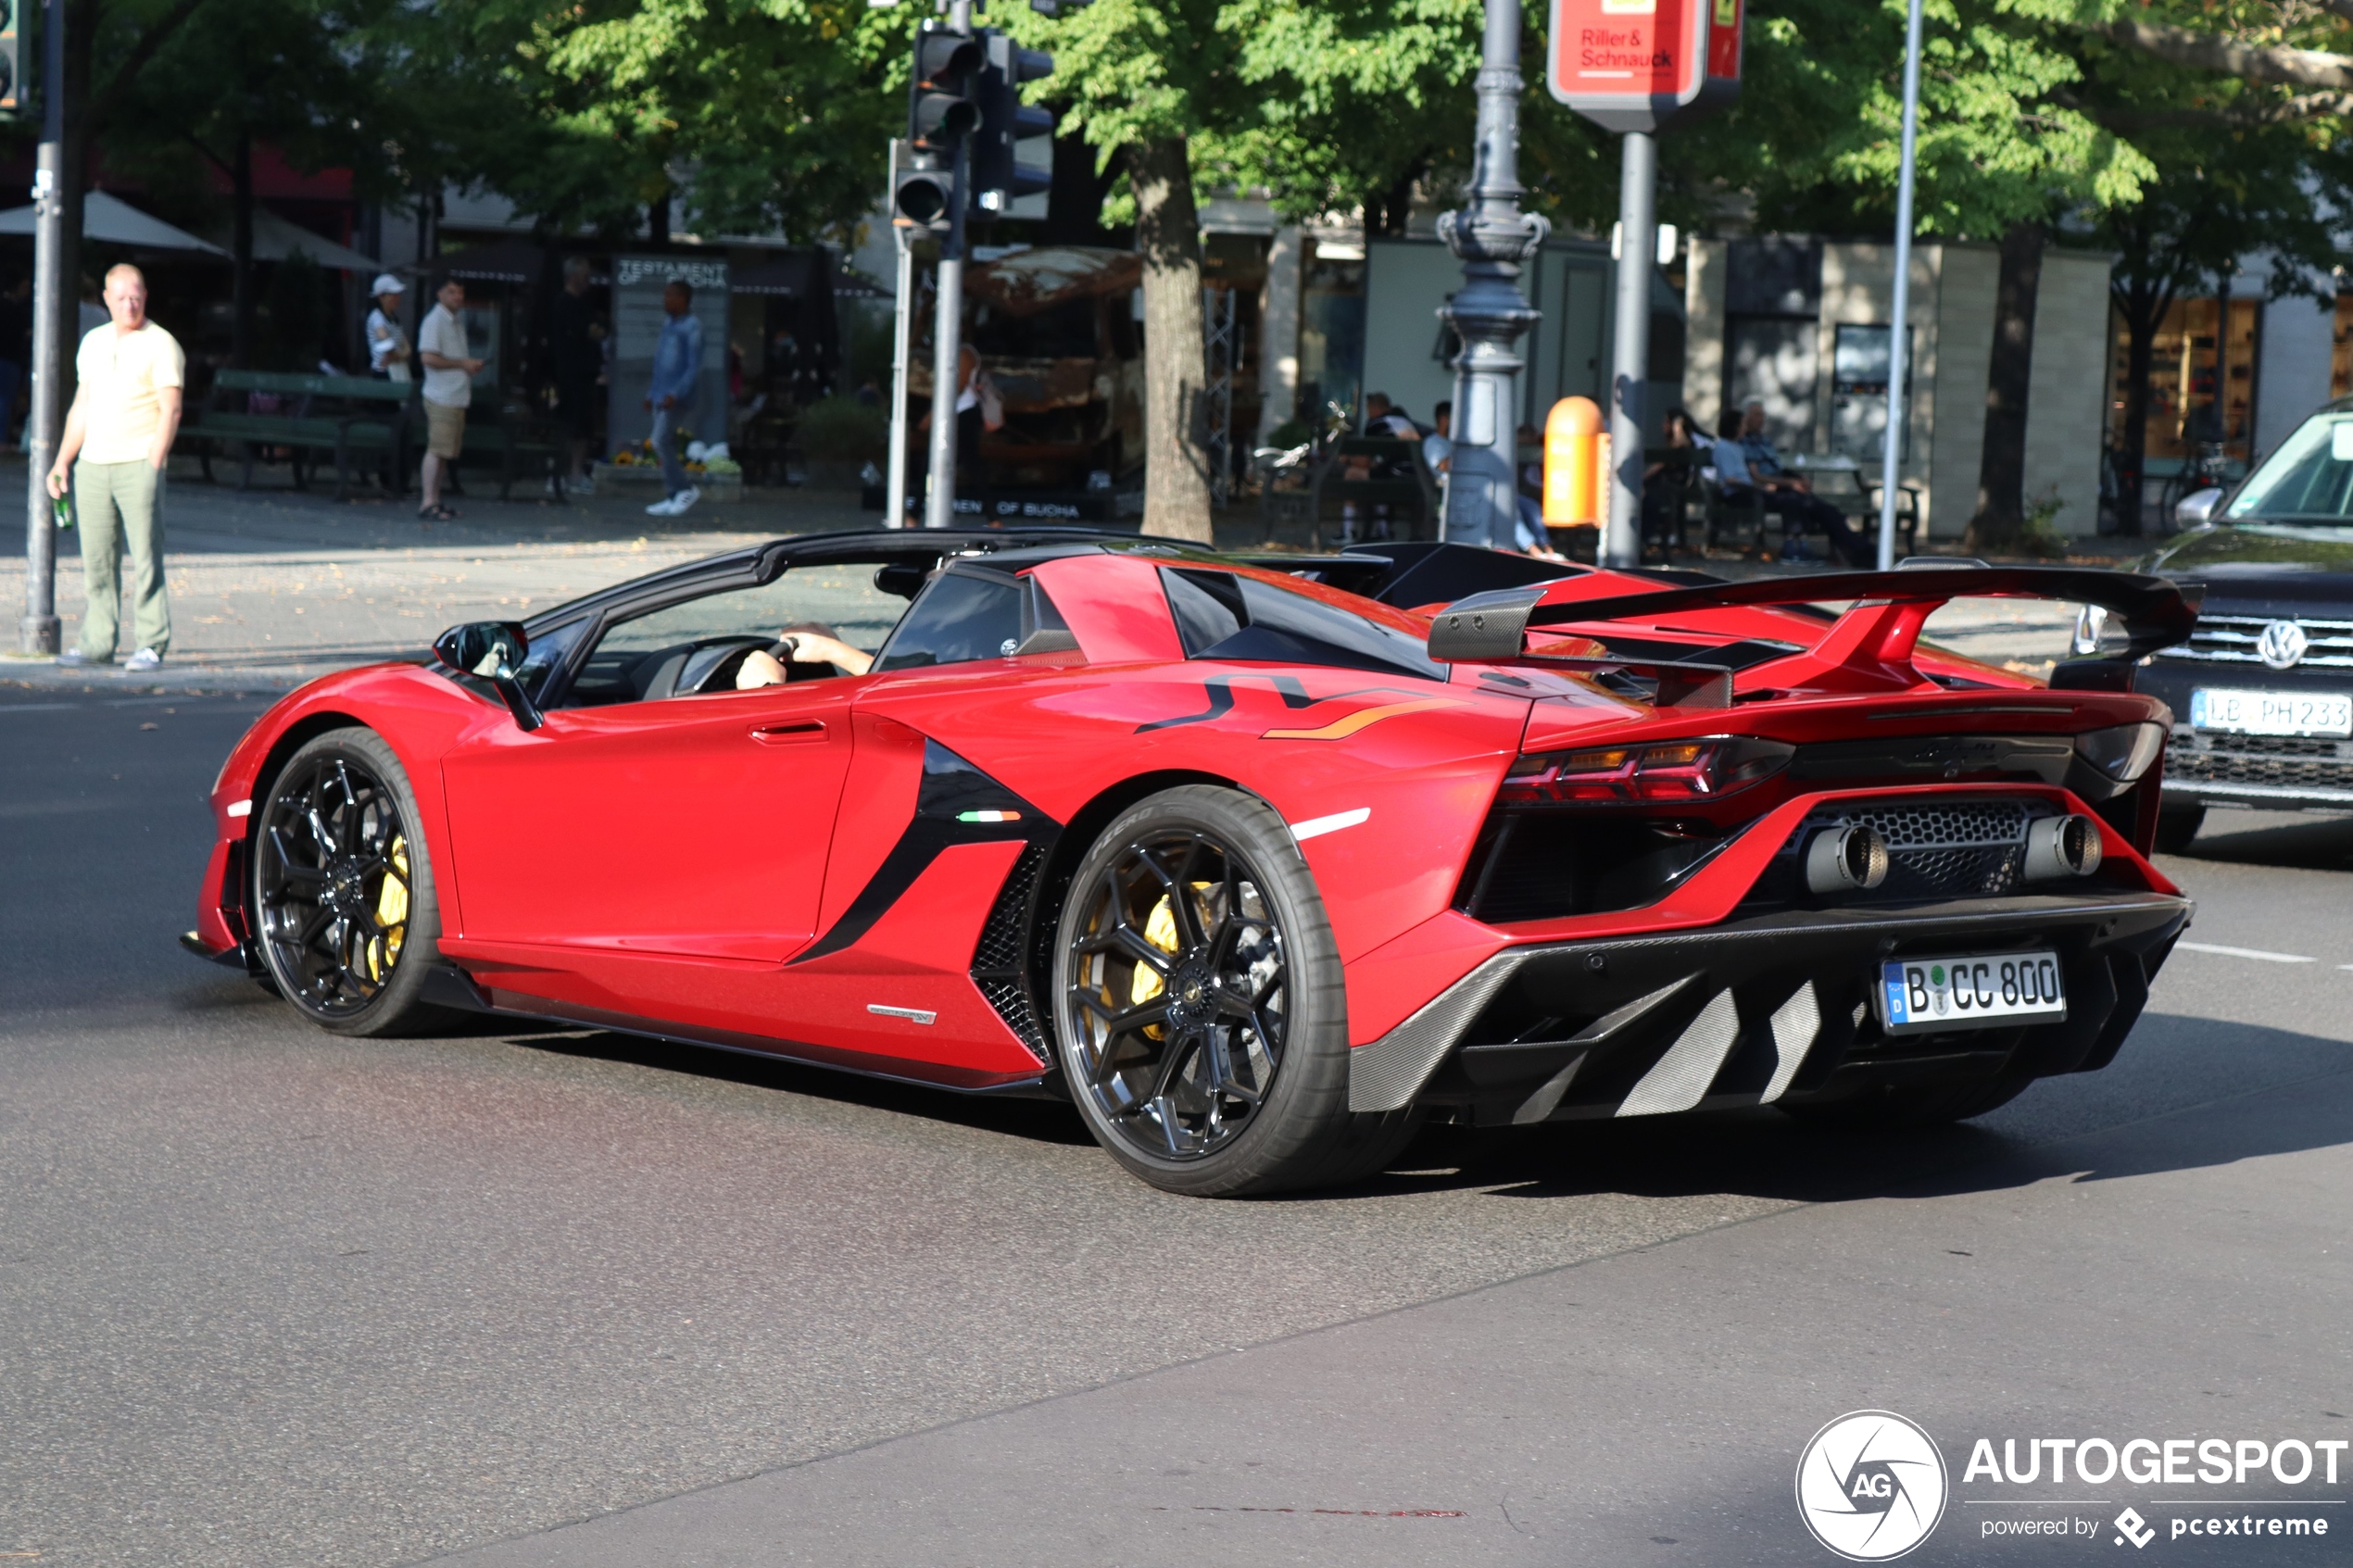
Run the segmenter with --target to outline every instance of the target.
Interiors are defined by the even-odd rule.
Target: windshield
[[[2312,416],[2254,473],[2229,505],[2225,514],[2229,521],[2339,525],[2353,522],[2353,410],[2332,410]]]

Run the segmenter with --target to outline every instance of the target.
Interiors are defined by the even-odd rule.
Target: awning
[[[823,275],[813,252],[789,250],[777,253],[751,265],[731,270],[729,283],[731,293],[798,298],[807,298]]]
[[[82,234],[85,239],[124,245],[136,249],[190,251],[226,258],[228,251],[160,220],[104,192],[93,190],[84,195]],[[36,207],[28,206],[0,212],[0,234],[31,236],[35,232]]]

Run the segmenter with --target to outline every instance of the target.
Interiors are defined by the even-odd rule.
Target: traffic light
[[[30,73],[32,63],[30,34],[23,14],[30,0],[0,0],[0,119],[18,119],[31,114]]]
[[[979,127],[981,117],[979,90],[984,63],[983,40],[926,23],[916,37],[910,105],[910,139],[916,151],[945,157],[952,154],[957,144]]]
[[[897,219],[916,227],[944,233],[949,229],[953,199],[953,177],[950,169],[907,166],[895,169],[893,187],[893,210]]]
[[[899,220],[943,233],[950,227],[957,196],[957,155],[980,125],[984,41],[926,22],[915,37],[910,89],[908,155],[893,170],[893,209]]]
[[[974,146],[972,169],[975,207],[985,214],[1003,215],[1021,195],[1047,191],[1051,183],[1051,137],[1056,121],[1051,111],[1021,103],[1020,84],[1050,76],[1055,68],[1051,55],[1022,47],[993,28],[982,33],[986,47],[979,89],[981,120]],[[1037,155],[1027,161],[1022,156],[1025,151]]]

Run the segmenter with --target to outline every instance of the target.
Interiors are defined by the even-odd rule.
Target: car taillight
[[[1788,744],[1754,737],[1708,737],[1701,739],[1521,756],[1508,770],[1498,797],[1503,804],[1667,802],[1714,799],[1771,776],[1787,765],[1795,749]]]

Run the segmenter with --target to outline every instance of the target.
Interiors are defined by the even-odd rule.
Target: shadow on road
[[[2184,859],[2317,870],[2353,869],[2353,814],[2338,815],[2212,810]]]
[[[2133,1095],[2098,1096],[2095,1078],[2053,1080],[2029,1094],[2079,1091],[2093,1099],[2058,1137],[1971,1123],[1854,1133],[1805,1124],[1767,1108],[1690,1116],[1574,1123],[1523,1129],[1429,1128],[1383,1173],[1346,1191],[1298,1195],[1315,1202],[1481,1188],[1499,1198],[1544,1198],[1617,1194],[1657,1198],[1727,1194],[1805,1203],[1996,1190],[2070,1173],[2086,1182],[2214,1165],[2353,1142],[2353,1046],[2286,1031],[2152,1017],[2143,1027],[2159,1037],[2142,1041],[2153,1073],[2188,1053],[2199,1069],[2154,1105]],[[513,1020],[484,1020],[480,1033],[515,1047],[649,1068],[835,1101],[1043,1144],[1084,1147],[1090,1138],[1072,1108],[1052,1100],[968,1096],[772,1059],[600,1032],[517,1029]],[[2257,1117],[2211,1114],[2254,1095],[2289,1096],[2293,1111]],[[2128,1139],[2113,1140],[2087,1165],[2075,1140],[2131,1125],[2152,1129]],[[2247,1080],[2251,1063],[2272,1064],[2261,1084]]]

